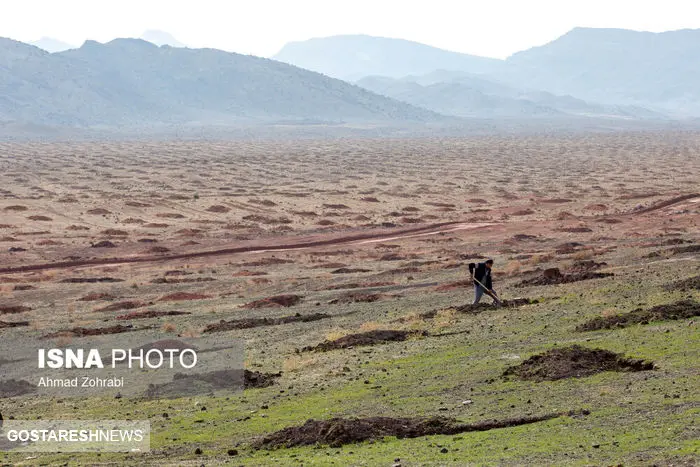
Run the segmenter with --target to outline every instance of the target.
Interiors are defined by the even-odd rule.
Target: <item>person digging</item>
[[[498,306],[503,305],[492,287],[492,279],[491,275],[492,267],[494,263],[493,259],[487,259],[486,261],[478,264],[472,263],[469,264],[469,268],[470,274],[474,282],[475,290],[475,297],[473,305],[478,305],[484,293],[493,299],[493,303]]]

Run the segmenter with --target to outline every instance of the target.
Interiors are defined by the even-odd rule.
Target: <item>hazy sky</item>
[[[686,28],[700,28],[700,0],[419,0],[184,0],[0,0],[0,35],[27,42],[48,36],[76,45],[88,38],[104,42],[117,37],[138,37],[146,29],[163,29],[191,47],[212,47],[242,53],[269,56],[277,52],[286,42],[339,34],[365,34],[408,39],[455,51],[493,57],[505,57],[519,50],[549,42],[576,26],[625,28],[658,32]]]

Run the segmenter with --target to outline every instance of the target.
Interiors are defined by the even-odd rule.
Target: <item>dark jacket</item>
[[[476,264],[470,262],[469,267],[470,274],[474,276],[477,281],[484,285],[487,289],[492,289],[492,285],[491,270],[487,267],[485,263],[480,263]]]

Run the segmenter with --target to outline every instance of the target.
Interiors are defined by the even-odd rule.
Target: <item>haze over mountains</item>
[[[163,48],[139,39],[117,39],[104,45],[90,40],[78,49],[51,54],[32,46],[7,39],[0,39],[0,119],[47,124],[88,126],[97,125],[128,125],[189,123],[210,124],[232,124],[244,122],[266,122],[283,119],[300,120],[305,119],[343,121],[424,121],[439,118],[435,114],[367,91],[348,83],[272,60],[208,49]]]
[[[371,76],[403,78],[409,75],[421,75],[438,70],[475,74],[485,80],[519,89],[524,93],[539,91],[581,99],[594,106],[633,106],[644,107],[676,117],[700,116],[700,30],[685,30],[657,33],[610,29],[576,28],[563,36],[545,45],[517,53],[505,60],[487,59],[460,54],[396,39],[372,38],[365,36],[338,36],[311,40],[287,45],[274,58],[339,78],[359,80]],[[388,90],[386,95],[401,96],[408,102],[434,101],[433,109],[442,108],[439,100],[463,99],[467,104],[478,97],[460,93],[455,85],[444,85],[442,93],[435,87],[428,90],[413,87],[414,92],[408,92],[405,87],[401,90]],[[466,109],[462,114],[473,114],[476,109]],[[628,107],[623,113],[636,111]],[[441,82],[450,83],[454,81],[448,78]],[[384,60],[390,54],[391,60]]]
[[[455,53],[409,41],[365,36],[339,36],[287,44],[273,60],[210,49],[189,49],[172,36],[159,30],[143,33],[149,40],[119,39],[103,44],[89,40],[78,49],[42,38],[42,49],[63,50],[52,53],[21,42],[0,38],[0,123],[110,128],[179,125],[232,125],[283,122],[298,124],[419,123],[433,122],[468,125],[475,119],[501,119],[546,120],[576,118],[619,120],[659,120],[700,116],[700,30],[686,30],[658,34],[619,30],[577,28],[548,44],[500,60]]]
[[[354,81],[370,75],[375,75],[399,78],[414,74],[424,74],[440,69],[478,73],[494,72],[501,66],[501,60],[452,52],[411,41],[361,35],[344,35],[288,43],[272,58],[278,60],[344,80]]]

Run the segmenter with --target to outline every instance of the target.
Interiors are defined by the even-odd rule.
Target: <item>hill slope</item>
[[[444,114],[462,117],[491,118],[500,117],[553,117],[572,116],[633,118],[638,119],[663,118],[662,115],[644,108],[618,105],[602,105],[591,103],[569,96],[561,96],[543,91],[526,91],[478,76],[455,72],[437,71],[423,76],[410,76],[400,80],[383,77],[366,77],[356,83],[371,91]]]
[[[546,90],[556,94],[569,94],[585,99],[606,103],[653,105],[683,114],[700,114],[700,30],[685,30],[657,33],[612,29],[576,28],[553,42],[515,54],[506,61],[508,66],[496,72],[498,77],[519,86]]]
[[[88,41],[78,49],[52,54],[26,44],[6,39],[0,39],[0,119],[46,124],[77,125],[83,126],[187,123],[208,124],[227,124],[243,121],[253,122],[278,120],[355,121],[425,121],[441,118],[434,113],[383,97],[347,83],[272,60],[209,49],[183,49],[166,46],[160,47],[139,39],[118,39],[106,44]]]
[[[397,78],[412,74],[425,74],[437,69],[445,69],[479,73],[496,71],[502,64],[501,60],[457,53],[406,40],[360,35],[342,35],[289,43],[273,58],[277,60],[319,72],[339,79],[356,80],[369,75],[377,75]]]

